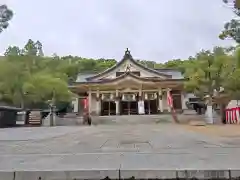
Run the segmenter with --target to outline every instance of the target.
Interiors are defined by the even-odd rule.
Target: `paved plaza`
[[[184,125],[164,124],[155,124],[150,125],[103,125],[87,127],[45,127],[0,129],[0,171],[63,171],[86,170],[92,169],[97,170],[155,170],[159,169],[164,170],[183,170],[187,169],[200,170],[217,170],[240,169],[240,127],[236,126],[222,126],[196,127]]]

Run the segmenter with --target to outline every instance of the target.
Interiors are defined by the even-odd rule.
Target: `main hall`
[[[120,115],[153,114],[170,113],[170,108],[167,103],[167,96],[168,90],[171,94],[173,99],[173,106],[178,112],[186,108],[183,89],[185,80],[180,71],[173,69],[154,69],[146,67],[135,60],[128,49],[127,49],[122,59],[114,66],[98,74],[79,74],[76,81],[69,88],[78,96],[73,102],[74,108],[74,112],[82,114],[84,108],[83,103],[83,99],[87,98],[88,104],[88,110],[91,115],[103,116]]]

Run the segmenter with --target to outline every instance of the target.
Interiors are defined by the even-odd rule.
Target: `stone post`
[[[213,115],[212,99],[213,98],[209,95],[206,95],[208,96],[205,96],[205,102],[206,100],[207,108],[205,114],[205,120],[207,124],[214,124]]]
[[[181,98],[182,106],[182,110],[186,110],[187,108],[185,99],[184,94],[184,92],[181,92]]]
[[[75,98],[72,102],[73,106],[73,111],[74,113],[78,113],[79,105],[79,98]]]

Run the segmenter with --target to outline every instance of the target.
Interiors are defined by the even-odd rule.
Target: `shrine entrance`
[[[158,103],[156,99],[151,99],[153,100],[145,100],[144,103],[145,114],[158,114]]]
[[[103,116],[116,115],[116,103],[113,101],[102,101],[101,110],[101,115]]]
[[[120,101],[120,115],[134,115],[138,114],[138,105],[137,101]]]

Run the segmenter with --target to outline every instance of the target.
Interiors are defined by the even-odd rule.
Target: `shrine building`
[[[151,69],[141,64],[134,60],[129,50],[127,49],[122,60],[112,67],[98,74],[79,74],[75,83],[68,87],[79,97],[73,102],[74,108],[74,112],[81,114],[83,111],[83,98],[87,97],[88,103],[88,110],[90,114],[99,116],[122,115],[147,114],[158,114],[170,112],[170,108],[167,103],[167,91],[170,91],[173,99],[173,107],[177,110],[181,110],[186,108],[184,97],[183,86],[185,80],[180,71],[172,69]]]

